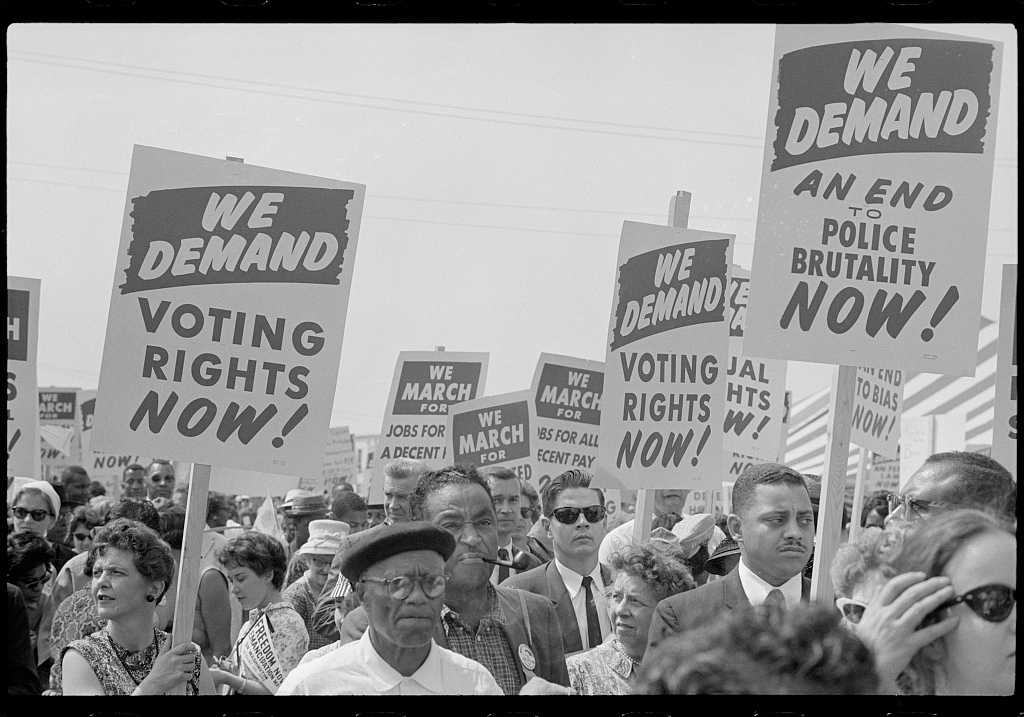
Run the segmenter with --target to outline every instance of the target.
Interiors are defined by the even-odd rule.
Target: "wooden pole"
[[[205,526],[211,467],[207,464],[193,463],[190,471],[189,486],[186,510],[186,519],[178,570],[175,606],[171,642],[172,646],[192,641],[194,619],[200,576],[199,560]]]
[[[849,441],[855,392],[857,366],[838,365],[833,373],[832,392],[825,457],[825,467],[822,478],[811,585],[811,600],[825,604],[831,604],[834,595],[829,570],[839,544],[841,529],[844,485],[848,469],[849,453]]]
[[[860,523],[860,517],[863,511],[863,505],[865,496],[867,464],[869,452],[865,447],[861,446],[859,452],[855,487],[853,497],[851,522],[849,532],[849,542],[853,542],[863,529]]]
[[[633,542],[639,544],[646,543],[650,535],[654,505],[654,493],[647,489],[638,489],[634,513]],[[675,228],[686,229],[688,225],[689,214],[692,197],[692,193],[685,191],[678,191],[671,197],[668,215],[668,225]]]

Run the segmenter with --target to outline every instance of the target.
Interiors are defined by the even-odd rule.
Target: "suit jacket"
[[[569,680],[559,626],[559,619],[551,602],[543,597],[526,592],[511,589],[504,584],[495,588],[505,620],[503,630],[511,650],[517,661],[516,667],[526,682],[519,645],[529,645],[535,660],[534,674],[552,683],[568,686]],[[368,619],[364,608],[360,606],[346,614],[342,625],[340,642],[344,643],[359,639],[368,627]],[[434,640],[445,649],[451,649],[439,619],[435,627]],[[522,592],[527,611],[525,616],[518,596]],[[527,617],[530,625],[529,636],[526,627]]]
[[[547,597],[554,604],[559,620],[563,645],[566,655],[583,650],[583,643],[572,602],[561,576],[553,560],[534,569],[513,576],[502,583],[502,587],[516,588]],[[602,579],[607,586],[611,584],[610,570],[604,565],[600,565]]]
[[[738,569],[734,569],[720,580],[710,582],[693,590],[677,594],[661,600],[657,605],[651,621],[648,644],[645,659],[662,640],[697,626],[708,624],[724,611],[751,605],[741,585]],[[810,594],[810,579],[802,578],[802,601],[807,602]]]

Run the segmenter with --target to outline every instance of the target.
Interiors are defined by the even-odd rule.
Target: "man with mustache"
[[[724,611],[751,605],[772,604],[783,608],[795,606],[809,597],[810,581],[803,577],[803,570],[813,549],[815,527],[811,501],[803,476],[785,465],[767,463],[749,466],[736,480],[733,490],[733,511],[728,517],[729,531],[739,545],[740,560],[736,568],[723,578],[696,589],[667,598],[658,604],[651,622],[647,655],[653,654],[653,648],[667,637],[695,626],[708,624]]]

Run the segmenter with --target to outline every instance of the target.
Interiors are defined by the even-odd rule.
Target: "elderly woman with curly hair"
[[[611,567],[617,576],[607,595],[614,629],[600,646],[566,657],[572,694],[597,695],[631,694],[647,644],[651,618],[658,602],[670,596],[696,587],[696,583],[686,566],[672,552],[649,545],[631,546],[611,556]]]
[[[284,548],[277,539],[254,530],[228,541],[218,557],[226,571],[233,592],[249,619],[240,627],[239,635],[228,657],[214,659],[215,667],[210,670],[218,687],[226,686],[236,694],[273,695],[290,671],[298,664],[308,647],[309,638],[305,622],[288,601],[284,600],[281,591],[288,566]],[[259,647],[269,643],[272,649]]]
[[[186,695],[213,694],[213,685],[197,645],[190,642],[170,646],[170,635],[154,627],[156,606],[172,582],[173,564],[170,548],[154,531],[133,520],[117,519],[100,530],[91,549],[87,571],[91,576],[91,590],[99,617],[107,621],[103,628],[69,644],[61,654],[63,695],[153,695],[179,692],[184,686]]]

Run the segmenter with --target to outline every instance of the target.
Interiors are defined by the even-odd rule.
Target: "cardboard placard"
[[[725,413],[723,428],[725,450],[751,456],[774,456],[782,439],[787,364],[785,360],[760,358],[746,355],[743,349],[743,339],[749,292],[750,272],[734,264],[730,280],[727,307],[729,330],[729,358]]]
[[[43,479],[57,482],[64,468],[81,462],[80,428],[81,422],[78,409],[78,388],[43,387],[38,390],[38,399],[41,472]]]
[[[320,475],[324,428],[329,426],[365,190],[362,185],[135,145],[112,290],[92,441],[98,450],[112,453],[132,451],[188,459],[197,463],[294,475]]]
[[[852,417],[850,442],[890,458],[896,458],[898,454],[903,386],[903,372],[899,369],[858,368],[856,376],[856,391]]]
[[[531,394],[536,417],[533,452],[537,470],[540,474],[553,477],[570,468],[592,470],[597,455],[604,376],[604,366],[601,362],[547,353],[540,355],[531,386]]]
[[[1016,325],[1017,264],[1003,266],[999,328],[997,370],[993,435],[992,457],[1006,467],[1016,479],[1017,469],[1017,359]]]
[[[728,348],[728,320],[726,309],[733,235],[625,221],[621,235],[609,328],[595,486],[617,488],[714,488],[721,479],[720,472]]]
[[[39,322],[40,279],[7,276],[7,416],[6,421],[7,475],[36,479],[40,478],[40,444],[38,418],[37,375],[37,358]]]
[[[778,26],[754,253],[746,350],[751,355],[857,366],[871,366],[956,375],[974,375],[977,347],[962,338],[976,333],[980,312],[994,155],[1002,44],[892,25],[860,24],[819,26]]]
[[[473,465],[479,468],[499,466],[512,470],[519,478],[530,481],[534,474],[532,442],[536,433],[533,429],[536,419],[533,408],[532,392],[527,390],[478,398],[452,405],[449,410],[447,428],[449,454],[453,464]]]
[[[323,456],[323,487],[328,490],[343,481],[354,482],[356,473],[356,458],[353,437],[347,425],[329,429]]]
[[[870,466],[867,471],[865,486],[865,496],[878,491],[899,492],[899,478],[900,464],[899,457],[890,458],[878,453],[873,453],[870,462]]]

